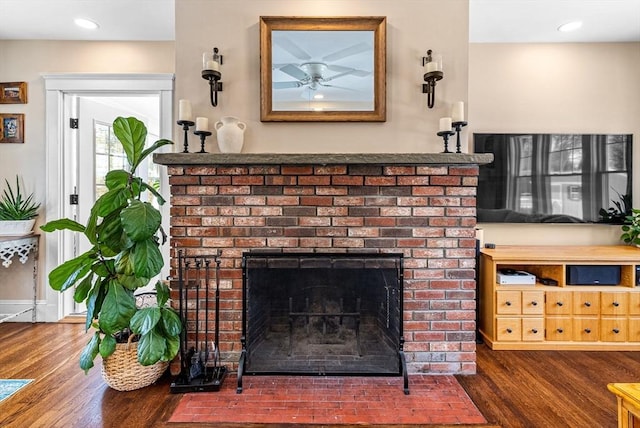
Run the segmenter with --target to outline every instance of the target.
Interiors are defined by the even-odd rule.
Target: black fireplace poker
[[[220,253],[210,256],[185,257],[179,249],[178,258],[179,314],[183,326],[180,347],[181,371],[171,384],[170,393],[202,392],[219,391],[228,371],[226,367],[220,364],[219,349],[219,287]],[[215,264],[215,334],[213,342],[209,342],[210,333],[209,328],[209,310],[210,268],[212,260]],[[195,307],[196,311],[194,315],[195,329],[195,345],[189,348],[187,338],[187,329],[189,324],[188,307]],[[201,341],[199,328],[200,322],[200,298],[202,284],[204,284],[204,305],[205,317],[203,339]],[[194,288],[193,283],[195,283],[195,302],[190,305],[188,299],[190,286]]]

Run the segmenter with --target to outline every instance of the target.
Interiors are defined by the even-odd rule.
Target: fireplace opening
[[[403,254],[304,253],[248,252],[243,254],[243,324],[242,347],[238,373],[238,392],[242,391],[242,375],[270,374],[317,375],[406,375],[406,363],[404,358],[402,321],[403,301]]]

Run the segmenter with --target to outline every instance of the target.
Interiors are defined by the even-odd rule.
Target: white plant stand
[[[39,234],[32,234],[25,236],[0,236],[0,257],[1,263],[4,268],[9,268],[13,261],[14,257],[18,256],[21,263],[24,264],[28,261],[30,254],[33,253],[33,269],[32,304],[31,306],[16,313],[6,314],[0,314],[0,323],[2,323],[30,311],[32,312],[32,322],[36,323],[36,305],[38,277],[38,264]]]

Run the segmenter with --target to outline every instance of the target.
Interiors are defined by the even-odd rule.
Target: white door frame
[[[172,139],[173,126],[172,107],[174,75],[166,73],[152,74],[113,74],[91,73],[46,73],[42,75],[45,84],[46,134],[46,185],[45,208],[46,221],[64,217],[68,195],[67,184],[69,180],[69,169],[65,164],[66,154],[65,140],[68,124],[64,124],[64,95],[80,94],[107,95],[111,93],[156,94],[160,95],[160,138]],[[47,276],[49,272],[64,261],[64,250],[69,244],[70,235],[57,232],[43,235],[45,268],[41,276],[46,284],[44,297],[47,303],[38,306],[38,320],[49,322],[58,321],[68,312],[62,294],[51,289],[48,283]],[[163,175],[160,189],[168,189],[168,177]],[[168,208],[164,205],[163,220],[168,223]]]

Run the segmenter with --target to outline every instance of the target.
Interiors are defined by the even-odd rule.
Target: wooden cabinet
[[[544,246],[499,246],[495,249],[483,249],[480,256],[479,295],[480,308],[478,321],[480,334],[488,345],[493,349],[640,350],[640,287],[635,286],[638,280],[636,272],[640,262],[640,249],[629,246],[548,247]],[[571,265],[602,265],[620,267],[620,285],[569,285],[567,279],[567,268]],[[503,269],[523,270],[537,276],[536,285],[499,285],[496,274]],[[550,279],[555,285],[547,285],[540,283],[542,278]]]

